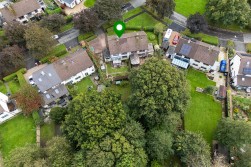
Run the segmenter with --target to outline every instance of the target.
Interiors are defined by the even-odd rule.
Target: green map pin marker
[[[125,31],[126,25],[125,27],[125,23],[121,21],[117,21],[116,23],[115,21],[113,28],[115,33],[116,33],[119,38],[122,36]]]

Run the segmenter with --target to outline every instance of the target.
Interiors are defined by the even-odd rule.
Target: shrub
[[[83,40],[87,40],[85,39],[92,37],[90,36],[96,35],[92,32],[87,32],[89,33],[81,34],[78,36],[78,40],[79,42]]]
[[[47,56],[45,57],[40,60],[42,64],[43,63],[44,65],[44,63],[48,63],[49,61],[49,57],[51,56]]]
[[[20,85],[21,86],[26,85],[24,84],[28,84],[27,83],[23,75],[26,71],[26,69],[22,69],[20,70],[16,73],[18,81]]]
[[[70,23],[73,19],[73,16],[71,15],[69,15],[65,17],[66,23]]]
[[[149,37],[150,41],[152,41],[156,39],[156,36],[154,34],[150,34]]]
[[[148,26],[149,27],[144,27],[144,31],[154,32],[154,27]]]
[[[248,53],[251,53],[251,43],[247,43],[246,45],[246,49]]]
[[[87,43],[88,42],[98,37],[96,36],[98,35],[94,35],[86,39]]]
[[[54,107],[56,108],[52,108],[49,115],[52,120],[57,124],[61,124],[65,119],[65,115],[67,114],[67,110],[64,108],[58,107]]]
[[[40,125],[44,122],[43,121],[40,117],[38,113],[38,111],[34,111],[32,114],[33,119],[36,125]]]
[[[51,10],[47,8],[45,9],[46,13],[50,15],[54,14],[58,14],[62,13],[62,9],[58,7],[59,8],[57,8],[53,10]]]
[[[54,54],[54,56],[59,57],[67,53],[67,51],[65,50],[60,50],[62,51],[58,51],[58,52]]]
[[[137,30],[138,31],[142,30],[142,27],[140,26],[126,26],[126,30]]]
[[[208,87],[204,88],[203,93],[205,93],[211,95],[213,94],[214,88],[213,86],[206,86]]]
[[[7,82],[8,82],[14,79],[17,75],[16,73],[13,73],[3,78],[4,81]]]
[[[158,36],[158,44],[161,45],[162,43],[163,36],[162,33],[159,33]]]

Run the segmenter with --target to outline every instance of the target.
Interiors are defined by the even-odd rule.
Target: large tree
[[[201,13],[195,13],[197,14],[190,15],[188,19],[187,20],[187,28],[193,33],[198,33],[206,29],[207,28],[207,24],[206,20],[203,15],[199,14]]]
[[[121,8],[124,2],[124,0],[97,0],[94,6],[94,8],[96,11],[100,19],[107,20],[117,19],[121,18],[122,10]]]
[[[72,159],[72,151],[70,146],[65,139],[66,138],[60,137],[54,137],[46,143],[46,153],[48,157],[48,164],[53,167],[69,167],[71,163]]]
[[[0,53],[0,78],[5,76],[16,71],[21,68],[25,66],[23,50],[16,45],[12,45],[14,46],[7,47],[3,49]]]
[[[180,158],[182,162],[186,164],[187,166],[200,167],[209,167],[211,166],[210,148],[209,146],[203,138],[202,135],[196,133],[190,132],[183,132],[179,135],[178,135],[176,139],[175,138],[174,146],[176,153]]]
[[[52,108],[49,114],[50,117],[55,123],[60,124],[65,120],[65,116],[67,113],[67,112],[66,108],[59,107],[56,107]]]
[[[140,121],[145,127],[150,128],[163,122],[166,115],[171,112],[178,112],[183,113],[186,109],[189,97],[187,89],[187,84],[186,79],[183,72],[172,66],[167,61],[160,59],[154,57],[149,59],[141,66],[137,69],[133,69],[130,75],[130,79],[133,93],[130,98],[129,103],[130,110],[132,117]]]
[[[20,90],[20,91],[15,94],[15,98],[17,102],[17,106],[22,109],[22,111],[25,115],[29,115],[30,114],[34,111],[39,109],[43,102],[42,98],[39,94],[36,88],[35,88],[28,84],[25,84]]]
[[[55,32],[59,31],[61,26],[63,26],[66,22],[66,20],[65,20],[63,15],[57,14],[53,14],[42,18],[42,20],[40,22],[41,26],[46,28],[53,32]]]
[[[174,0],[147,0],[147,5],[151,8],[158,13],[159,16],[163,18],[166,17],[170,17],[172,15],[175,8],[175,4]]]
[[[68,108],[68,114],[63,125],[63,131],[68,140],[72,142],[73,146],[81,147],[84,154],[85,163],[89,166],[113,166],[116,164],[125,164],[129,163],[136,166],[146,166],[147,158],[143,148],[145,143],[144,136],[144,132],[140,124],[128,119],[122,105],[120,97],[112,92],[108,91],[100,93],[92,92],[88,95],[80,95],[74,98],[74,99]],[[81,157],[81,154],[77,156]]]
[[[244,144],[251,144],[251,124],[244,121],[240,121],[229,119],[222,119],[219,123],[217,128],[216,135],[217,140],[220,140],[218,141],[231,149],[233,147],[241,148]]]
[[[11,42],[15,44],[19,44],[23,45],[25,44],[25,40],[24,36],[25,30],[27,27],[27,26],[18,22],[10,22],[12,23],[8,23],[5,27],[4,25],[4,31],[5,35],[9,40]]]
[[[80,31],[84,33],[96,30],[98,25],[98,16],[95,11],[94,11],[92,7],[91,9],[87,9],[82,11],[74,16],[74,19],[73,19],[75,27],[79,29],[80,29]]]
[[[53,34],[46,28],[40,27],[39,25],[35,24],[30,24],[26,30],[25,31],[24,37],[26,41],[26,46],[31,52],[35,57],[40,58],[47,55],[52,48],[55,44],[54,38],[53,40],[52,38]]]
[[[212,23],[221,23],[225,25],[234,24],[241,25],[239,26],[244,26],[248,25],[250,17],[250,7],[246,0],[226,0],[222,1],[216,0],[209,0],[207,5],[206,8],[206,14]]]

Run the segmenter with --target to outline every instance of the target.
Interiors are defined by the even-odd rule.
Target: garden
[[[243,96],[239,96],[235,95],[237,96],[232,96],[233,98],[233,118],[236,120],[241,120],[250,121],[251,117],[251,99],[242,97]]]
[[[176,12],[181,14],[187,17],[189,17],[190,14],[195,14],[197,12],[201,13],[199,14],[204,14],[205,10],[205,7],[208,1],[206,0],[175,0],[176,5],[175,10]]]
[[[32,118],[33,117],[26,117],[22,115],[21,115],[16,116],[16,117],[1,125],[0,126],[0,145],[1,145],[0,149],[4,157],[8,156],[11,150],[13,150],[15,148],[24,146],[27,144],[34,144],[36,140],[36,129],[34,121]]]
[[[84,2],[84,6],[88,7],[89,8],[94,6],[96,0],[85,0]]]
[[[215,86],[215,83],[207,78],[205,74],[201,72],[194,69],[190,68],[187,73],[187,79],[190,84],[190,89],[191,101],[189,105],[189,107],[184,117],[185,117],[185,130],[202,133],[203,136],[210,145],[211,145],[217,125],[222,116],[222,112],[221,103],[215,101],[214,97],[210,95],[204,93],[196,92],[196,87],[204,88],[210,86]]]
[[[89,89],[90,90],[92,89],[96,90],[96,87],[92,81],[89,75],[88,77],[87,77],[83,79],[79,82],[75,84],[71,85],[68,85],[68,89],[71,95],[75,96],[81,93],[87,93]]]
[[[51,139],[55,136],[55,123],[51,121],[50,123],[43,124],[40,129],[41,143],[42,146],[45,145],[46,142]]]

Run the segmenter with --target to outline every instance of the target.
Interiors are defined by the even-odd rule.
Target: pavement
[[[237,41],[234,41],[235,47],[235,49],[237,52],[246,53],[246,50],[245,43]]]
[[[33,68],[35,65],[35,58],[27,51],[25,51],[24,55],[25,53],[25,62],[26,68],[27,70]]]
[[[251,43],[251,34],[243,34],[244,42],[247,43]]]
[[[145,4],[146,2],[146,0],[131,0],[130,2],[133,7],[136,8],[141,6]]]
[[[65,45],[67,48],[72,47],[74,47],[78,45],[78,41],[79,31],[78,29],[73,28],[69,30],[59,34],[57,35],[59,36],[58,41],[60,44],[65,44]]]

